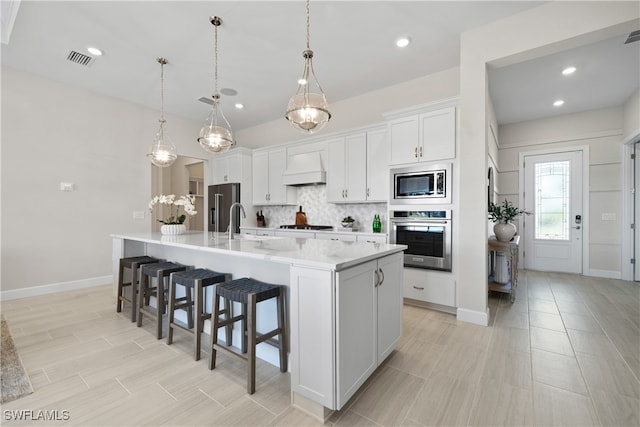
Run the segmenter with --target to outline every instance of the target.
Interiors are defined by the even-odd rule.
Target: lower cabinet
[[[455,279],[451,273],[417,268],[410,268],[408,267],[404,269],[404,297],[420,301],[452,307],[456,307],[456,284]]]
[[[333,410],[340,410],[374,371],[396,347],[401,335],[402,325],[402,306],[403,260],[402,253],[396,253],[343,270],[336,273],[293,266],[291,270],[291,338],[292,354],[297,356],[292,361],[292,391]],[[299,364],[302,359],[306,361],[304,365]],[[326,286],[331,281],[335,286]]]

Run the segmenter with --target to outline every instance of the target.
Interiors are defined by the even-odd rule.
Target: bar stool
[[[213,319],[211,333],[211,350],[209,364],[209,369],[215,369],[216,350],[225,350],[240,357],[248,362],[248,371],[247,390],[249,394],[253,394],[255,390],[256,345],[272,338],[277,335],[279,336],[277,343],[279,350],[281,372],[287,372],[287,354],[286,350],[284,293],[282,286],[266,283],[250,278],[241,278],[217,285],[215,290]],[[277,307],[277,328],[263,334],[258,334],[256,328],[256,303],[276,297]],[[246,356],[233,350],[229,347],[218,345],[218,328],[232,324],[238,321],[243,321],[242,331],[246,331],[246,335],[243,339],[242,347],[247,349],[248,354]],[[219,300],[220,296],[229,301],[240,302],[243,306],[242,315],[220,320]],[[248,345],[244,341],[248,339]]]
[[[206,313],[206,305],[203,296],[203,289],[207,287],[224,281],[230,279],[230,275],[225,274],[202,268],[194,269],[170,274],[168,305],[168,325],[167,344],[171,346],[173,339],[173,328],[176,327],[190,333],[194,333],[194,358],[196,361],[200,359],[201,347],[201,334],[204,324],[204,320],[211,318],[211,313]],[[175,309],[188,308],[187,327],[174,322]],[[193,302],[189,297],[182,298],[185,302],[177,304],[181,300],[176,298],[176,288],[178,284],[185,288],[185,294],[189,296],[193,290],[194,292]],[[228,314],[229,302],[225,300],[225,309],[221,313]],[[227,336],[230,340],[231,325],[227,326]],[[192,306],[196,310],[192,316]],[[194,327],[194,317],[195,319],[195,330]]]
[[[131,322],[136,322],[136,308],[139,274],[139,269],[141,265],[160,262],[163,260],[152,257],[146,256],[138,256],[132,257],[120,258],[119,263],[118,288],[117,293],[117,312],[122,312],[123,301],[131,304]],[[125,268],[130,269],[131,271],[131,281],[126,283],[124,281]],[[131,298],[126,297],[124,292],[125,288],[131,286]]]
[[[162,339],[162,321],[166,306],[164,293],[166,288],[165,279],[169,279],[171,273],[173,273],[187,270],[187,266],[180,264],[166,261],[152,264],[146,264],[141,267],[141,275],[138,295],[137,312],[137,327],[142,326],[143,312],[155,317],[157,326],[157,339]],[[148,305],[151,295],[155,295],[157,304],[155,313],[149,311],[143,310],[143,305]],[[157,278],[157,287],[152,286],[153,278]],[[189,299],[191,294],[187,294]]]

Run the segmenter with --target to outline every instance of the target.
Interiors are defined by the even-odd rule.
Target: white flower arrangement
[[[155,196],[149,203],[149,210],[153,213],[153,209],[156,204],[163,204],[168,206],[170,215],[167,219],[163,220],[158,219],[157,221],[166,224],[183,224],[186,218],[186,215],[193,216],[197,214],[194,204],[196,198],[192,195],[185,195],[177,199],[173,193],[169,195],[165,195]],[[186,214],[179,215],[179,211],[182,206]],[[175,214],[173,214],[173,208],[175,208]]]

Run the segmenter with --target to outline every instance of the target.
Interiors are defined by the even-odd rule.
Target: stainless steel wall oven
[[[404,266],[413,267],[448,271],[452,270],[452,255],[451,210],[424,211],[391,211],[390,216],[390,243],[403,244],[409,247],[404,253]]]

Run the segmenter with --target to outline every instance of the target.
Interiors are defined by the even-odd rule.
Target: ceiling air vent
[[[636,31],[631,32],[625,42],[625,44],[626,44],[638,41],[640,40],[640,30],[636,30]]]
[[[67,57],[67,60],[85,66],[91,66],[95,60],[93,57],[74,51],[70,51]]]

